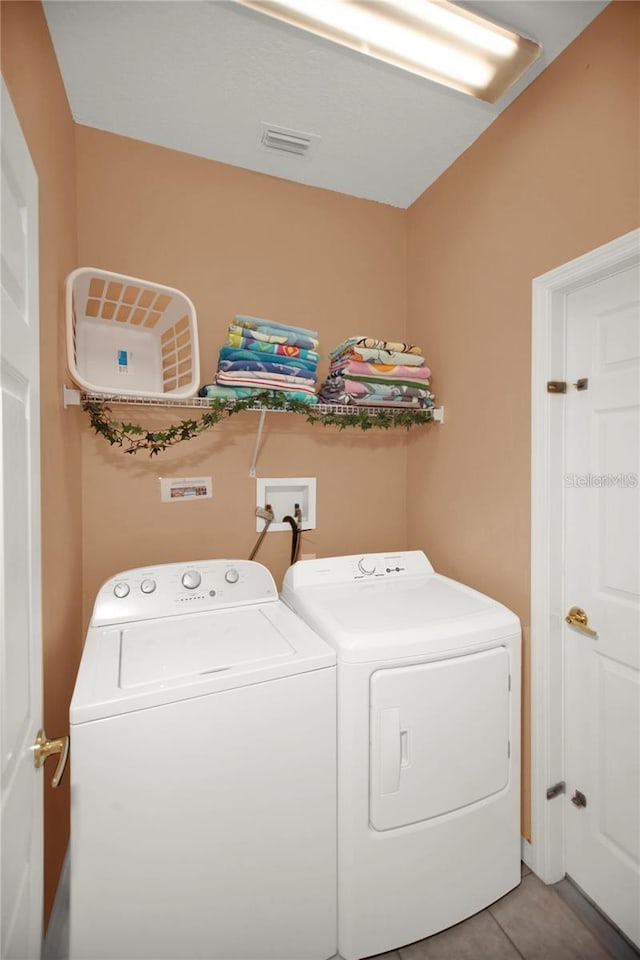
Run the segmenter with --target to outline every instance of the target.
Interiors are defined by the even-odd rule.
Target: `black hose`
[[[289,523],[292,529],[292,543],[290,559],[290,563],[292,564],[296,562],[299,548],[300,530],[297,521],[291,516],[288,515],[284,517],[282,522]]]

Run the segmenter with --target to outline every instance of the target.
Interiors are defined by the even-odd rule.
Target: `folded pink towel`
[[[244,373],[239,371],[228,373],[219,370],[216,374],[216,384],[220,386],[233,387],[245,387],[258,388],[266,390],[295,390],[315,395],[312,382],[302,379],[274,374],[268,377],[255,375],[248,371]]]
[[[425,366],[420,367],[393,365],[353,361],[332,364],[331,373],[338,372],[343,376],[348,376],[352,375],[363,376],[387,377],[391,380],[402,380],[406,379],[417,380],[430,380],[431,372],[429,368]]]

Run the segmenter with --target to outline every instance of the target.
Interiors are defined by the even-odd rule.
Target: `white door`
[[[632,941],[640,945],[640,602],[640,490],[638,477],[640,472],[640,271],[636,265],[567,295],[567,356],[564,596],[567,608],[578,607],[587,614],[587,627],[565,625],[565,780],[565,871]],[[578,378],[588,379],[585,389],[576,389]]]
[[[0,931],[0,955],[7,960],[40,957],[42,925],[42,775],[34,769],[32,746],[41,723],[42,704],[39,399],[38,274],[38,215],[37,176],[7,91],[2,82],[1,242],[0,409],[0,529],[2,552],[0,557],[1,757],[1,839],[2,853]]]

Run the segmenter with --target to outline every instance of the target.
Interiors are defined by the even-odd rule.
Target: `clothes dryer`
[[[336,950],[335,653],[280,601],[270,572],[255,562],[216,560],[129,570],[109,580],[98,592],[71,705],[71,863],[70,954],[72,960],[184,960],[326,960]]]
[[[287,571],[281,597],[336,650],[338,675],[338,951],[345,960],[360,960],[429,936],[486,907],[518,884],[520,877],[520,625],[517,617],[498,602],[435,572],[424,553],[415,551],[392,554],[343,557],[298,562]]]

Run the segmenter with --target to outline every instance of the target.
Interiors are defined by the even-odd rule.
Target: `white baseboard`
[[[534,865],[533,849],[531,843],[524,838],[521,838],[521,859],[535,874]]]

